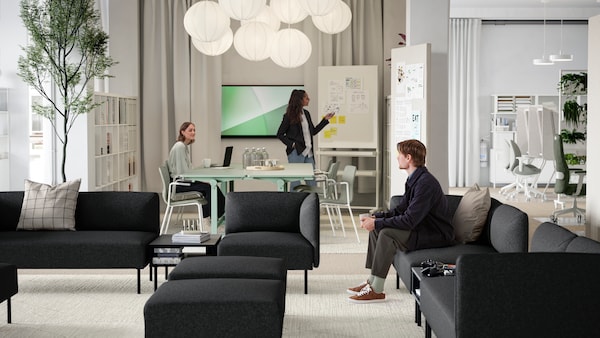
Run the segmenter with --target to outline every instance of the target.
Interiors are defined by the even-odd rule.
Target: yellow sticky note
[[[338,117],[334,116],[328,121],[332,124],[336,124],[337,122],[337,118]]]
[[[331,128],[330,131],[331,135],[337,135],[337,128],[333,127],[335,128]]]
[[[346,116],[342,115],[340,116],[339,117],[339,124],[345,124],[346,122]]]
[[[324,138],[327,139],[331,138],[331,132],[329,130],[325,130],[324,133]]]

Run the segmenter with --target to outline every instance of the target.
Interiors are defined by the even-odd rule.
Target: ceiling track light
[[[560,24],[560,48],[558,54],[554,54],[550,55],[550,60],[556,62],[565,62],[572,61],[573,59],[573,55],[571,54],[563,54],[562,50],[563,44],[563,19],[561,19]]]
[[[536,65],[553,65],[554,63],[550,58],[546,57],[546,4],[547,0],[541,0],[544,5],[544,9],[543,32],[543,51],[542,58],[536,59],[533,60],[533,64]]]

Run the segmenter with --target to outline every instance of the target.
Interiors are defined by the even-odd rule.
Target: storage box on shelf
[[[137,97],[121,96],[112,94],[96,93],[95,101],[101,103],[93,112],[93,117],[87,120],[94,124],[89,138],[94,138],[93,162],[90,163],[89,178],[90,190],[105,191],[134,191],[139,189],[138,167],[139,163],[138,135],[138,118]]]

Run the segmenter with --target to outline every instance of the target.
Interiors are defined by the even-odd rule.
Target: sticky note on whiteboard
[[[341,117],[340,115],[338,119],[339,124],[345,124],[346,122],[346,117],[345,115],[341,115]]]

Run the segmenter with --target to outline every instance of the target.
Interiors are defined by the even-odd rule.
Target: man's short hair
[[[426,155],[426,148],[424,144],[418,140],[414,139],[410,139],[408,140],[402,141],[397,144],[397,150],[401,153],[405,155],[411,155],[413,163],[416,167],[420,167],[425,165]]]

